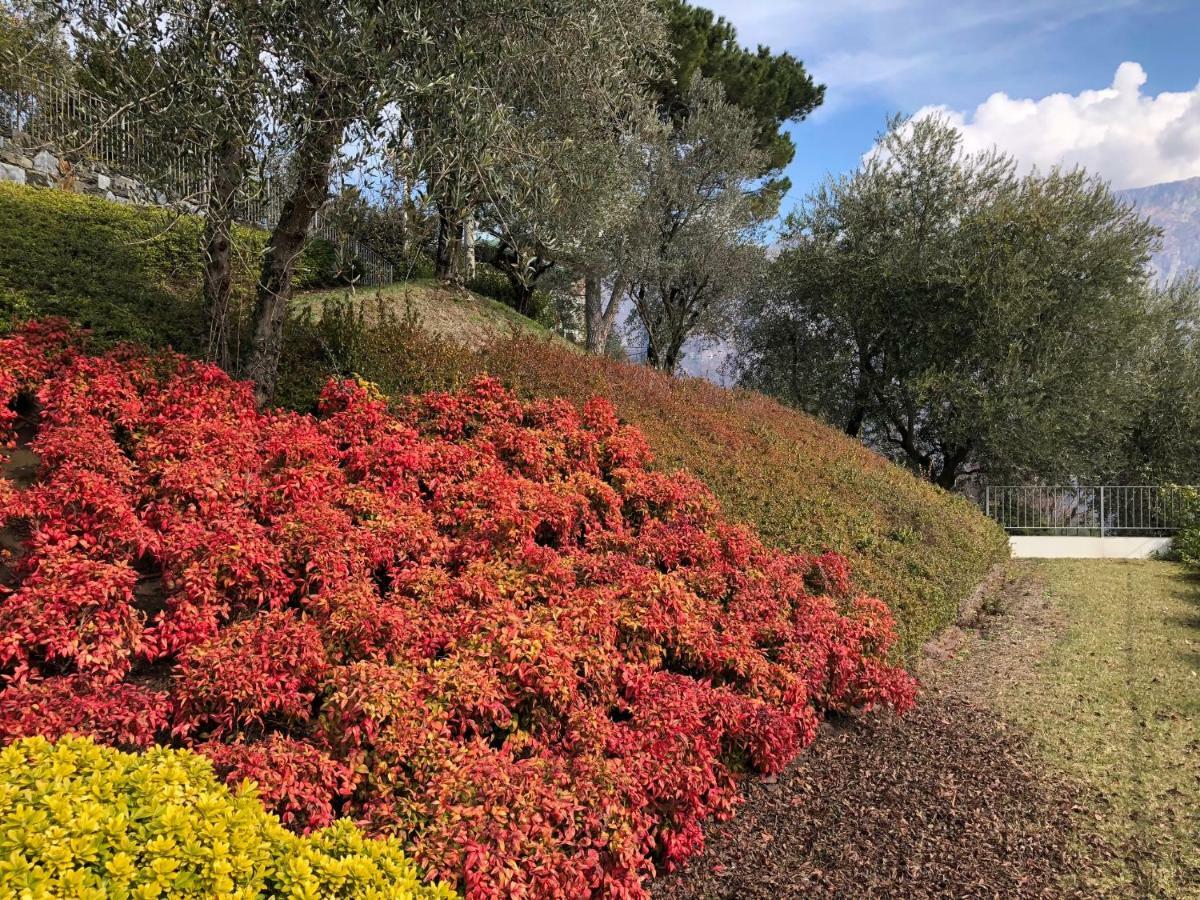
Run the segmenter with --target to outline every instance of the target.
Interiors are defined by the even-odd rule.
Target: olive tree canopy
[[[996,152],[968,156],[955,127],[935,116],[917,121],[896,120],[857,173],[828,181],[789,219],[770,285],[746,304],[738,358],[741,381],[830,420],[948,489],[969,475],[1082,476],[1113,468],[1131,415],[1149,319],[1147,261],[1158,240],[1157,229],[1112,194],[1105,183],[1079,170],[1018,175],[1014,160]]]

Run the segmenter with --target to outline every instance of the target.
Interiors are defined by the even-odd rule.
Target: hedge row
[[[263,809],[251,784],[232,792],[216,779],[210,761],[189,751],[157,748],[136,755],[100,746],[87,738],[66,737],[54,744],[37,737],[17,740],[0,751],[0,897],[69,898],[76,900],[123,900],[137,898],[294,898],[298,900],[415,900],[456,897],[452,889],[443,885],[426,885],[396,840],[370,840],[345,819],[301,839]]]
[[[200,281],[201,219],[158,208],[132,206],[65,191],[0,183],[0,332],[29,317],[62,315],[93,331],[100,339],[131,340],[156,346],[170,345],[185,351],[194,349],[206,331],[200,318]],[[244,306],[251,302],[267,235],[261,230],[237,226],[233,254],[235,300]],[[338,279],[335,249],[323,240],[309,243],[298,265],[297,283],[301,288],[334,285]]]
[[[37,419],[27,447],[41,461],[34,484],[19,490],[0,479],[0,522],[24,535],[0,607],[0,739],[82,732],[125,747],[175,740],[206,755],[232,784],[251,776],[268,806],[296,831],[320,830],[342,814],[403,840],[424,871],[459,882],[469,897],[645,897],[648,878],[698,852],[703,819],[732,812],[743,773],[776,773],[813,739],[822,716],[887,706],[903,712],[914,701],[913,679],[887,661],[895,630],[885,604],[853,591],[847,563],[837,555],[788,555],[766,548],[749,529],[724,522],[711,494],[690,475],[652,470],[645,440],[604,402],[520,401],[489,378],[460,391],[412,397],[392,408],[360,382],[330,382],[314,416],[255,409],[250,388],[210,366],[126,347],[93,356],[63,323],[44,321],[0,341],[0,431]]]

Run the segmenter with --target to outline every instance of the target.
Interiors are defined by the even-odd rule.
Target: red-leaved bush
[[[343,814],[405,839],[429,874],[457,880],[470,897],[643,897],[656,866],[672,867],[701,848],[703,819],[731,813],[742,773],[775,773],[811,741],[823,714],[882,706],[903,710],[914,701],[911,678],[887,662],[894,622],[880,601],[855,595],[842,558],[793,556],[766,549],[749,530],[724,523],[708,490],[687,474],[652,472],[642,435],[618,422],[607,403],[522,402],[484,377],[462,393],[414,397],[393,408],[352,380],[329,383],[316,416],[255,410],[250,389],[209,366],[126,348],[92,356],[61,322],[41,322],[0,341],[0,440],[13,440],[14,409],[35,409],[38,426],[29,448],[42,460],[36,484],[20,493],[0,484],[0,514],[25,537],[0,595],[0,737],[77,732],[126,747],[172,740],[205,752],[228,780],[255,779],[266,802],[298,831],[318,827]]]

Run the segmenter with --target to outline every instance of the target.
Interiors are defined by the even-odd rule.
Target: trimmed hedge
[[[200,305],[202,220],[163,209],[133,206],[59,190],[0,184],[0,331],[19,320],[50,315],[64,316],[89,329],[101,340],[127,340],[190,351],[205,332]],[[264,231],[239,226],[235,230],[234,267],[236,300],[244,306],[252,301],[259,262],[268,237]],[[336,284],[336,255],[326,241],[311,241],[298,265],[297,285],[302,288]]]
[[[210,761],[191,752],[158,747],[137,755],[99,746],[87,738],[65,737],[55,743],[35,737],[18,740],[0,751],[0,897],[70,897],[79,900],[164,897],[177,898],[263,897],[315,898],[444,898],[457,896],[446,885],[426,885],[395,839],[368,839],[346,819],[301,839],[263,809],[250,782],[232,792],[217,781]]]

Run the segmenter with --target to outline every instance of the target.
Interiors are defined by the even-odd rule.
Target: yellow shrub
[[[456,892],[442,885],[426,886],[396,840],[369,840],[351,823],[344,820],[302,839],[291,833],[261,807],[250,785],[233,794],[217,781],[208,760],[186,751],[156,747],[143,754],[129,754],[69,736],[53,744],[42,738],[21,739],[0,751],[0,900],[11,898],[112,898],[228,898],[282,897],[300,900],[343,898],[454,898]]]

